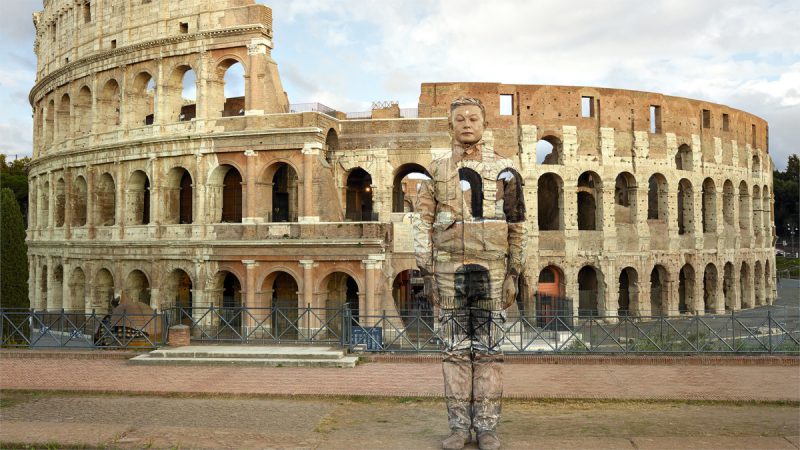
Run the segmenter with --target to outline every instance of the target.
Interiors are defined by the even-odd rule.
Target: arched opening
[[[717,297],[718,273],[715,265],[711,263],[706,265],[704,272],[703,287],[704,311],[708,314],[712,314],[717,312]]]
[[[694,304],[694,297],[695,273],[693,267],[687,263],[681,269],[679,275],[679,298],[678,311],[681,315],[687,313]]]
[[[764,304],[772,304],[773,300],[774,300],[772,292],[773,284],[772,273],[770,269],[770,265],[769,261],[764,261],[764,282],[763,284],[765,293],[764,296]]]
[[[762,200],[761,204],[762,214],[762,227],[765,238],[770,238],[772,235],[772,225],[773,221],[771,219],[771,201],[768,186],[765,185],[762,190]],[[765,240],[764,247],[771,246],[771,242]]]
[[[192,309],[193,305],[193,283],[188,273],[181,269],[174,269],[169,273],[165,287],[164,297],[165,301],[161,308],[168,308],[173,307],[178,309],[177,316],[181,322],[191,326]]]
[[[55,227],[63,227],[65,223],[65,206],[66,200],[65,187],[65,183],[63,178],[59,178],[55,184],[55,189],[54,193],[55,197]]]
[[[714,181],[710,178],[706,178],[703,183],[702,198],[702,227],[704,233],[716,233],[717,229],[717,217],[716,206],[717,202],[716,195],[716,189]]]
[[[197,105],[196,102],[197,82],[195,73],[189,65],[180,65],[173,70],[170,76],[169,81],[164,88],[166,100],[166,122],[178,122],[189,121],[196,118]]]
[[[92,308],[100,314],[109,313],[113,310],[114,291],[115,289],[113,277],[109,271],[103,268],[98,271],[94,278],[92,285],[92,289],[93,293],[92,298]]]
[[[87,86],[83,86],[79,92],[74,107],[77,128],[75,133],[78,135],[89,135],[92,131],[93,112],[92,101],[92,94],[90,88]]]
[[[761,236],[762,232],[762,221],[761,194],[759,186],[753,186],[752,195],[752,228],[754,236]]]
[[[563,182],[561,178],[555,174],[551,173],[547,173],[539,176],[537,187],[537,218],[539,230],[544,231],[563,230],[564,223],[563,218]]]
[[[274,337],[280,340],[294,340],[298,338],[298,298],[299,290],[297,282],[289,273],[283,272],[279,272],[274,275],[271,287],[267,292],[271,292],[271,300],[272,308],[271,324]]]
[[[579,317],[596,317],[599,313],[598,305],[602,303],[603,297],[602,274],[595,268],[591,266],[585,266],[579,270],[578,276],[579,302],[578,311]]]
[[[128,225],[142,225],[150,223],[150,184],[148,176],[144,171],[136,170],[130,176],[125,190],[126,198],[126,212],[125,217]]]
[[[359,298],[360,294],[357,283],[351,276],[343,272],[335,272],[328,275],[321,285],[325,292],[326,296],[325,300],[326,318],[335,317],[328,321],[327,327],[339,338],[342,334],[342,320],[340,315],[345,308],[354,322],[358,322],[359,316]]]
[[[97,103],[98,119],[100,128],[99,132],[108,132],[116,130],[120,123],[120,102],[121,102],[119,85],[116,80],[112,79],[106,82],[101,91],[100,95],[97,99]]]
[[[684,178],[680,180],[678,188],[677,204],[678,220],[678,231],[679,235],[694,234],[693,191],[690,180]]]
[[[740,234],[744,235],[748,234],[749,230],[750,202],[750,196],[748,188],[745,182],[743,180],[739,186],[739,224]]]
[[[57,141],[62,141],[71,137],[72,135],[71,99],[68,94],[64,94],[61,98],[58,109],[57,124],[57,129],[58,137]]]
[[[146,275],[141,270],[133,270],[127,275],[123,292],[122,303],[126,303],[131,304],[136,302],[140,302],[150,306],[150,283]]]
[[[693,161],[691,147],[685,143],[678,147],[678,151],[675,156],[675,165],[677,170],[693,171]]]
[[[536,143],[536,161],[538,164],[557,165],[563,164],[563,146],[561,140],[554,136],[549,135],[544,137]]]
[[[209,197],[208,205],[211,216],[211,223],[241,223],[242,219],[242,178],[239,172],[235,167],[226,164],[218,166],[211,174],[207,188]]]
[[[601,195],[602,184],[599,175],[588,170],[579,176],[577,186],[577,209],[578,229],[597,231],[602,230],[602,211],[601,204],[597,202]]]
[[[188,170],[179,166],[173,168],[167,173],[166,182],[162,191],[164,195],[163,219],[165,224],[191,224],[193,221],[193,190],[192,177]]]
[[[565,296],[566,286],[564,273],[558,266],[550,265],[542,269],[538,276],[535,311],[528,305],[518,301],[518,305],[522,305],[520,309],[520,314],[525,317],[531,318],[535,316],[537,321],[537,326],[544,327],[557,316],[572,316],[573,314],[571,303]]]
[[[651,316],[659,316],[668,315],[669,303],[669,296],[668,285],[669,277],[668,272],[662,265],[655,265],[650,274],[650,312]]]
[[[155,83],[153,78],[148,72],[141,72],[135,77],[127,98],[129,105],[129,126],[134,127],[139,127],[153,124],[156,98]]]
[[[70,312],[78,312],[83,313],[87,308],[88,302],[86,302],[86,297],[85,293],[86,285],[85,275],[82,269],[79,267],[74,269],[70,277],[68,286],[69,290],[69,298],[66,303],[64,309]]]
[[[242,65],[238,60],[230,58],[224,60],[217,65],[216,76],[216,82],[210,85],[211,113],[217,117],[243,116],[245,114],[246,102],[246,84],[244,76],[244,69]]]
[[[753,155],[752,160],[752,175],[755,179],[756,178],[758,177],[761,171],[761,163],[760,159],[758,155]]]
[[[655,173],[649,178],[648,185],[648,220],[656,220],[666,222],[667,220],[669,208],[668,191],[668,187],[666,179],[661,173]]]
[[[746,262],[742,262],[740,273],[740,295],[742,308],[753,308],[753,300],[752,281],[749,267]]]
[[[55,102],[51,99],[49,102],[45,111],[44,136],[44,144],[49,147],[53,142],[54,137],[55,121]]]
[[[346,185],[346,220],[351,221],[378,221],[377,214],[373,213],[373,203],[372,180],[370,174],[361,168],[355,168],[348,174]]]
[[[71,226],[76,227],[86,226],[87,220],[87,204],[88,192],[86,180],[83,176],[77,176],[74,181],[71,196],[72,205],[71,206]]]
[[[755,306],[760,306],[765,304],[764,289],[764,280],[761,262],[757,260],[754,264],[754,286]]]
[[[622,172],[617,177],[615,183],[615,222],[618,224],[635,224],[637,220],[637,213],[636,209],[637,201],[637,188],[636,181],[633,175],[627,172]]]
[[[47,311],[50,305],[49,293],[48,288],[48,265],[41,265],[41,273],[39,279],[39,289],[40,293],[39,306],[42,310]]]
[[[620,272],[619,281],[618,299],[617,310],[618,316],[627,316],[632,314],[637,307],[638,303],[638,273],[631,267],[627,267]]]
[[[481,176],[473,169],[463,167],[458,169],[460,182],[460,186],[464,200],[467,204],[472,218],[483,218],[483,181]]]
[[[423,281],[418,270],[404,270],[397,274],[392,285],[392,293],[398,312],[402,317],[405,325],[409,326],[413,320],[419,319],[431,326],[433,325],[433,310],[432,306],[423,292]]]
[[[726,311],[738,309],[735,301],[735,291],[736,287],[734,283],[734,268],[733,263],[729,262],[724,265],[723,285],[724,305]]]
[[[50,292],[48,294],[48,311],[58,311],[64,308],[63,299],[63,282],[64,278],[63,267],[60,263],[54,267],[52,278],[52,282],[49,288]]]
[[[735,194],[733,184],[730,180],[726,180],[723,185],[723,215],[724,225],[726,229],[733,229],[735,222],[734,223],[735,203]]]
[[[297,222],[298,218],[298,176],[293,167],[286,163],[278,163],[272,177],[271,184],[272,189],[271,198],[271,205],[270,222]]]
[[[392,212],[398,213],[414,211],[413,205],[418,191],[420,180],[430,179],[430,176],[426,169],[420,165],[413,163],[409,163],[401,166],[397,169],[393,182],[392,199]]]
[[[332,127],[328,132],[326,136],[325,147],[325,156],[326,160],[329,164],[333,164],[334,160],[334,155],[339,147],[338,136],[335,130]]]
[[[47,228],[49,225],[49,207],[50,189],[50,185],[49,181],[45,181],[39,193],[39,212],[38,223],[41,228]]]
[[[99,178],[96,185],[96,193],[94,209],[94,223],[99,226],[109,226],[115,224],[116,192],[114,180],[109,173],[104,173]]]
[[[218,305],[220,309],[219,313],[220,317],[218,335],[228,338],[236,338],[241,335],[242,315],[242,289],[240,280],[234,273],[227,271],[222,271],[217,273],[215,283],[217,298],[213,300],[213,304]]]

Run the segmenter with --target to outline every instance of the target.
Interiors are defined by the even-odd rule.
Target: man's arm
[[[436,206],[434,194],[433,180],[429,179],[419,180],[415,208],[415,213],[412,219],[414,246],[416,260],[422,276],[433,275],[432,227],[434,220]]]

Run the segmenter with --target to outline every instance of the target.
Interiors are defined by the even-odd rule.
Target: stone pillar
[[[314,300],[314,287],[315,281],[313,275],[313,269],[316,265],[313,260],[299,260],[299,263],[303,270],[302,296],[298,300],[299,303],[298,310],[310,307],[315,308],[316,306]],[[321,326],[321,321],[317,318],[322,316],[320,311],[315,311],[308,315],[306,323],[307,323],[309,328],[316,330]]]
[[[703,282],[704,276],[703,266],[695,269],[695,272],[693,290],[693,296],[691,304],[687,304],[687,307],[690,312],[696,315],[703,315],[705,311]]]
[[[372,326],[376,321],[374,316],[381,313],[380,311],[376,311],[375,292],[375,272],[379,265],[379,261],[370,259],[362,261],[365,268],[365,301],[364,310],[367,317],[359,319],[366,326]]]
[[[243,304],[244,310],[242,322],[245,335],[249,335],[252,328],[256,325],[253,319],[254,315],[253,308],[257,307],[256,298],[256,269],[258,265],[255,260],[242,260],[242,263],[245,267],[246,271],[245,290],[246,288],[245,294],[243,297]]]
[[[64,239],[69,240],[71,236],[71,228],[73,204],[72,192],[73,178],[72,171],[66,167],[63,174],[64,178],[64,226],[63,224],[64,232]]]
[[[115,225],[117,229],[117,235],[119,239],[124,239],[125,217],[126,203],[125,205],[126,180],[123,179],[123,172],[121,164],[117,162],[114,167],[115,181]]]
[[[52,172],[48,172],[47,175],[49,191],[48,192],[48,216],[47,227],[48,231],[47,233],[48,239],[52,240],[53,236],[53,231],[55,227],[55,203],[56,201],[54,193],[55,192]]]
[[[247,45],[249,62],[247,68],[247,74],[245,75],[246,91],[245,115],[256,115],[265,113],[265,84],[267,56],[266,54],[268,50],[267,43],[271,48],[271,41],[263,39],[253,39]]]
[[[256,165],[257,165],[256,156],[256,152],[252,150],[247,150],[243,153],[246,157],[245,179],[244,182],[245,186],[244,190],[245,202],[245,208],[244,215],[242,223],[257,223],[261,221],[256,212],[257,186]]]
[[[53,257],[48,255],[45,260],[46,260],[47,271],[46,276],[47,281],[46,304],[46,311],[54,311],[57,306],[59,310],[61,305],[56,305],[53,293],[54,289],[53,290],[54,282],[53,278],[54,272],[54,266],[53,268],[54,261]]]
[[[313,173],[314,163],[320,153],[323,144],[316,142],[307,142],[302,149],[303,159],[303,184],[302,188],[303,204],[303,215],[299,217],[299,222],[319,222],[319,216],[313,200],[314,196],[313,191]]]
[[[87,216],[86,217],[87,239],[94,239],[96,231],[95,228],[95,216],[94,212],[95,206],[95,181],[96,171],[93,166],[88,166],[86,170],[87,189],[86,212]]]
[[[64,258],[62,260],[62,291],[61,298],[62,308],[68,312],[74,312],[73,303],[70,288],[71,271],[72,265],[70,259]]]
[[[38,310],[38,300],[36,286],[36,281],[38,278],[38,269],[37,265],[36,256],[32,255],[28,255],[28,265],[29,269],[28,286],[28,296],[29,304],[30,308],[34,310]]]

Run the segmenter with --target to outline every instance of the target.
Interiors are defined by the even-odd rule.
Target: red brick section
[[[48,390],[167,394],[172,393],[242,395],[338,395],[438,397],[442,395],[442,378],[440,365],[433,359],[430,364],[402,362],[363,363],[354,369],[316,368],[273,368],[230,366],[148,366],[131,365],[120,359],[100,359],[8,357],[15,352],[2,352],[0,360],[0,389]],[[784,366],[708,365],[658,365],[541,363],[537,364],[506,364],[504,397],[525,399],[575,398],[580,399],[700,400],[800,401],[800,369],[795,365]]]
[[[190,327],[183,325],[176,325],[169,328],[169,335],[168,345],[171,347],[175,347],[188,346],[190,343]]]

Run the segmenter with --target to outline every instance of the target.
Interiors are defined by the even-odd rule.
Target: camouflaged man
[[[503,354],[500,347],[506,310],[516,300],[518,277],[523,268],[526,243],[525,210],[521,178],[510,160],[499,157],[482,140],[485,123],[485,109],[478,99],[460,98],[451,103],[449,121],[453,140],[451,154],[432,161],[429,171],[431,177],[419,184],[414,220],[414,236],[416,259],[424,280],[426,296],[439,308],[442,333],[446,346],[443,358],[443,368],[450,434],[442,443],[444,449],[460,449],[471,440],[471,428],[476,432],[480,449],[495,449],[501,447],[496,432],[501,410]]]

